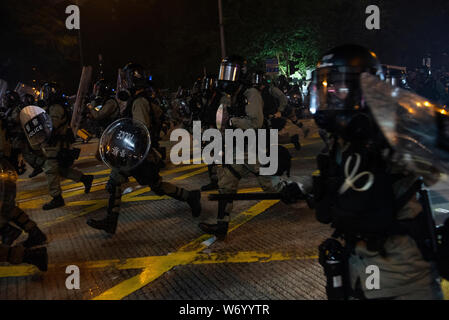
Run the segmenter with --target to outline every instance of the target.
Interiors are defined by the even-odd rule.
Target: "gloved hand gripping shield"
[[[102,159],[105,164],[112,169],[116,169],[123,172],[130,172],[144,162],[148,155],[151,145],[150,133],[144,124],[140,121],[127,118],[123,118],[116,121],[106,128],[100,140],[99,151]]]

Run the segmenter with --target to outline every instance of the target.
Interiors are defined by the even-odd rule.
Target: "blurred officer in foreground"
[[[106,187],[110,195],[106,218],[100,220],[88,219],[87,224],[93,228],[105,231],[110,234],[115,234],[117,226],[120,209],[122,192],[121,185],[127,181],[129,176],[133,176],[140,185],[148,185],[158,196],[167,195],[179,201],[187,202],[191,209],[193,217],[198,217],[201,212],[201,194],[199,190],[189,191],[164,181],[159,173],[162,163],[162,158],[157,149],[161,131],[161,125],[162,109],[147,95],[148,79],[146,73],[140,65],[130,63],[123,69],[125,82],[124,86],[129,92],[120,93],[120,99],[128,101],[125,113],[126,118],[118,120],[109,127],[102,136],[100,143],[100,152],[103,160],[112,169],[110,177]]]
[[[15,199],[16,195],[16,189],[17,173],[10,163],[4,158],[0,158],[0,229],[2,244],[0,244],[0,262],[8,262],[12,264],[17,264],[26,263],[35,265],[42,271],[47,271],[47,252],[45,247],[35,248],[34,247],[43,245],[47,241],[46,237],[33,221],[19,208],[16,205]],[[21,235],[22,230],[29,234],[27,240],[21,244],[11,247],[16,239]],[[13,223],[21,229],[20,230],[10,224]]]
[[[396,122],[416,126],[419,119],[413,120],[415,110],[407,111],[415,105],[421,104],[418,100],[411,103],[405,101],[389,102],[400,90],[396,88],[371,100],[369,91],[387,85],[378,78],[383,78],[381,66],[374,53],[362,47],[354,45],[346,45],[331,50],[320,61],[315,72],[311,89],[311,107],[316,109],[315,120],[318,126],[330,133],[330,150],[317,156],[319,175],[315,176],[312,186],[309,178],[290,184],[284,191],[284,202],[292,202],[296,199],[303,199],[306,193],[313,192],[317,219],[335,229],[334,235],[320,246],[320,260],[328,280],[327,291],[329,299],[442,299],[442,294],[434,261],[433,249],[429,247],[432,229],[428,227],[429,211],[423,197],[417,198],[417,192],[421,191],[422,177],[427,185],[434,183],[440,175],[433,166],[420,162],[420,170],[411,170],[395,152],[393,145],[397,140],[404,142],[399,132],[395,133],[398,139],[387,141],[373,115],[377,108],[382,107],[380,114],[387,114],[386,123]],[[366,270],[369,265],[379,269],[378,279],[381,284],[376,288],[369,287],[369,276],[373,273]],[[371,81],[362,92],[362,80],[366,78]],[[407,136],[404,130],[402,137]]]

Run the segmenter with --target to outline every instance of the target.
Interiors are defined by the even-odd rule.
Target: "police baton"
[[[282,198],[281,194],[279,193],[240,193],[238,194],[210,194],[208,198],[209,198],[210,201],[240,201],[261,200],[281,200]]]
[[[208,198],[211,201],[241,201],[262,200],[282,200],[283,198],[281,193],[240,193],[238,194],[210,194]],[[297,199],[299,200],[306,201],[310,209],[314,209],[314,200],[313,195],[307,194],[304,199]]]

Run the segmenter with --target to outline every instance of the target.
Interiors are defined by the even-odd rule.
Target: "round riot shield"
[[[4,159],[0,159],[0,208],[1,212],[12,209],[15,205],[16,189],[17,173],[12,165],[8,161]]]
[[[363,93],[363,97],[367,103],[380,129],[400,160],[408,165],[414,171],[422,175],[426,168],[432,167],[449,174],[449,113],[444,107],[436,105],[427,99],[409,91],[388,84],[369,74],[365,73],[361,77],[361,85]]]
[[[223,131],[227,128],[227,124],[229,123],[229,115],[227,109],[227,108],[224,104],[220,104],[219,108],[217,109],[216,118],[216,125],[218,130]]]
[[[20,115],[20,120],[22,127],[29,142],[31,146],[35,147],[39,146],[50,138],[53,128],[51,119],[49,115],[42,108],[35,106],[27,106],[21,110]]]
[[[105,164],[112,169],[117,169],[124,172],[129,172],[137,167],[147,158],[151,145],[150,133],[143,122],[127,118],[123,118],[114,122],[106,128],[100,140],[99,151],[102,159]]]

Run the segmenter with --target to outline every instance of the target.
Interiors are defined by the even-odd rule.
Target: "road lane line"
[[[179,249],[176,253],[169,255],[158,261],[151,263],[138,275],[130,278],[105,291],[93,300],[120,300],[144,287],[164,274],[175,266],[187,264],[195,260],[196,254],[203,250],[206,246],[202,244],[206,239],[210,238],[210,235],[203,235],[184,246]],[[233,231],[256,216],[279,202],[280,201],[262,201],[254,206],[243,212],[239,216],[245,217],[242,219],[234,219],[231,223],[229,232]]]

